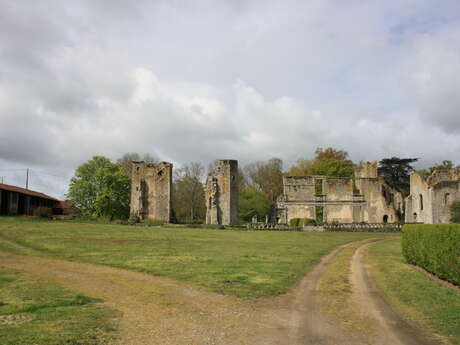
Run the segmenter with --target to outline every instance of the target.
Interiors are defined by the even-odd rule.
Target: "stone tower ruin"
[[[169,222],[171,221],[172,211],[171,192],[172,194],[172,164],[167,162],[163,162],[156,164],[151,164],[142,161],[138,162],[133,162],[130,211],[131,215],[143,219],[159,220]]]
[[[207,224],[222,225],[233,225],[238,224],[238,164],[237,160],[218,160],[215,164],[214,170],[208,175],[205,188],[206,190],[206,208],[207,206],[206,221]]]

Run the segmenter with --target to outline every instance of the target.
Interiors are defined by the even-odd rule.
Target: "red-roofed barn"
[[[45,194],[38,192],[18,187],[4,184],[0,184],[0,215],[34,215],[34,211],[40,208],[45,208],[51,210],[59,205],[59,200]]]

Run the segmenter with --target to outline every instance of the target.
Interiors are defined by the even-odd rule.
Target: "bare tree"
[[[132,170],[132,162],[135,161],[144,161],[147,163],[155,163],[160,162],[158,158],[148,153],[146,153],[142,156],[138,153],[125,153],[121,158],[117,159],[117,163],[120,164],[128,176],[131,176]]]
[[[276,198],[282,193],[283,186],[282,182],[283,170],[283,163],[281,159],[277,158],[273,158],[265,162],[257,162],[248,164],[244,169],[246,176],[248,185],[253,186],[262,191],[269,199],[272,205],[276,202]]]
[[[176,170],[174,174],[173,191],[173,207],[177,221],[188,223],[202,221],[204,220],[206,211],[205,204],[205,195],[203,183],[205,168],[200,162],[191,162],[183,165],[181,168]]]

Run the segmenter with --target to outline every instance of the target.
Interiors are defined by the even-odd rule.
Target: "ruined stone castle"
[[[355,223],[364,222],[368,223],[399,222],[403,211],[403,197],[401,193],[389,187],[377,173],[377,162],[368,162],[360,165],[356,170],[354,178],[337,178],[322,176],[283,176],[283,194],[278,198],[276,214],[277,222],[287,224],[294,218],[309,218],[321,222]]]
[[[160,220],[168,222],[172,221],[172,164],[167,162],[155,164],[149,164],[142,162],[133,162],[132,173],[131,202],[131,215],[140,219],[145,219]],[[206,218],[206,224],[225,225],[231,225],[238,224],[238,162],[235,160],[218,160],[215,164],[213,171],[208,175],[205,187],[206,205],[207,209]]]
[[[383,177],[377,175],[377,162],[367,162],[357,166],[354,178],[339,178],[323,176],[283,176],[283,193],[278,198],[276,206],[276,223],[289,224],[292,218],[309,218],[321,223],[392,223],[404,221],[408,223],[450,223],[451,207],[453,201],[460,200],[460,173],[454,169],[439,169],[426,179],[416,172],[412,173],[410,179],[410,195],[404,200],[403,195],[386,184]],[[131,202],[131,214],[140,219],[152,219],[170,222],[172,218],[172,164],[165,162],[154,164],[148,164],[144,162],[133,162]],[[231,225],[238,224],[238,162],[234,160],[217,160],[205,183],[206,223],[217,225]]]
[[[405,222],[434,223],[449,223],[451,218],[451,206],[453,201],[460,200],[460,173],[455,169],[439,169],[426,179],[416,172],[412,173],[410,179],[410,195],[406,198],[405,213]]]
[[[133,162],[132,173],[131,202],[131,215],[143,219],[159,220],[169,222],[171,221],[172,213],[172,164],[167,162],[163,162],[156,164],[150,164],[142,162]]]
[[[213,171],[208,175],[205,186],[206,208],[207,208],[206,219],[206,224],[223,225],[233,225],[238,224],[238,162],[235,160],[218,160],[215,164]]]

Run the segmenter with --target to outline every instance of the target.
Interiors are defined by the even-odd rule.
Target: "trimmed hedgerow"
[[[411,224],[403,226],[402,244],[403,254],[407,262],[421,267],[443,279],[451,282],[460,286],[460,224],[432,224],[420,225]]]

